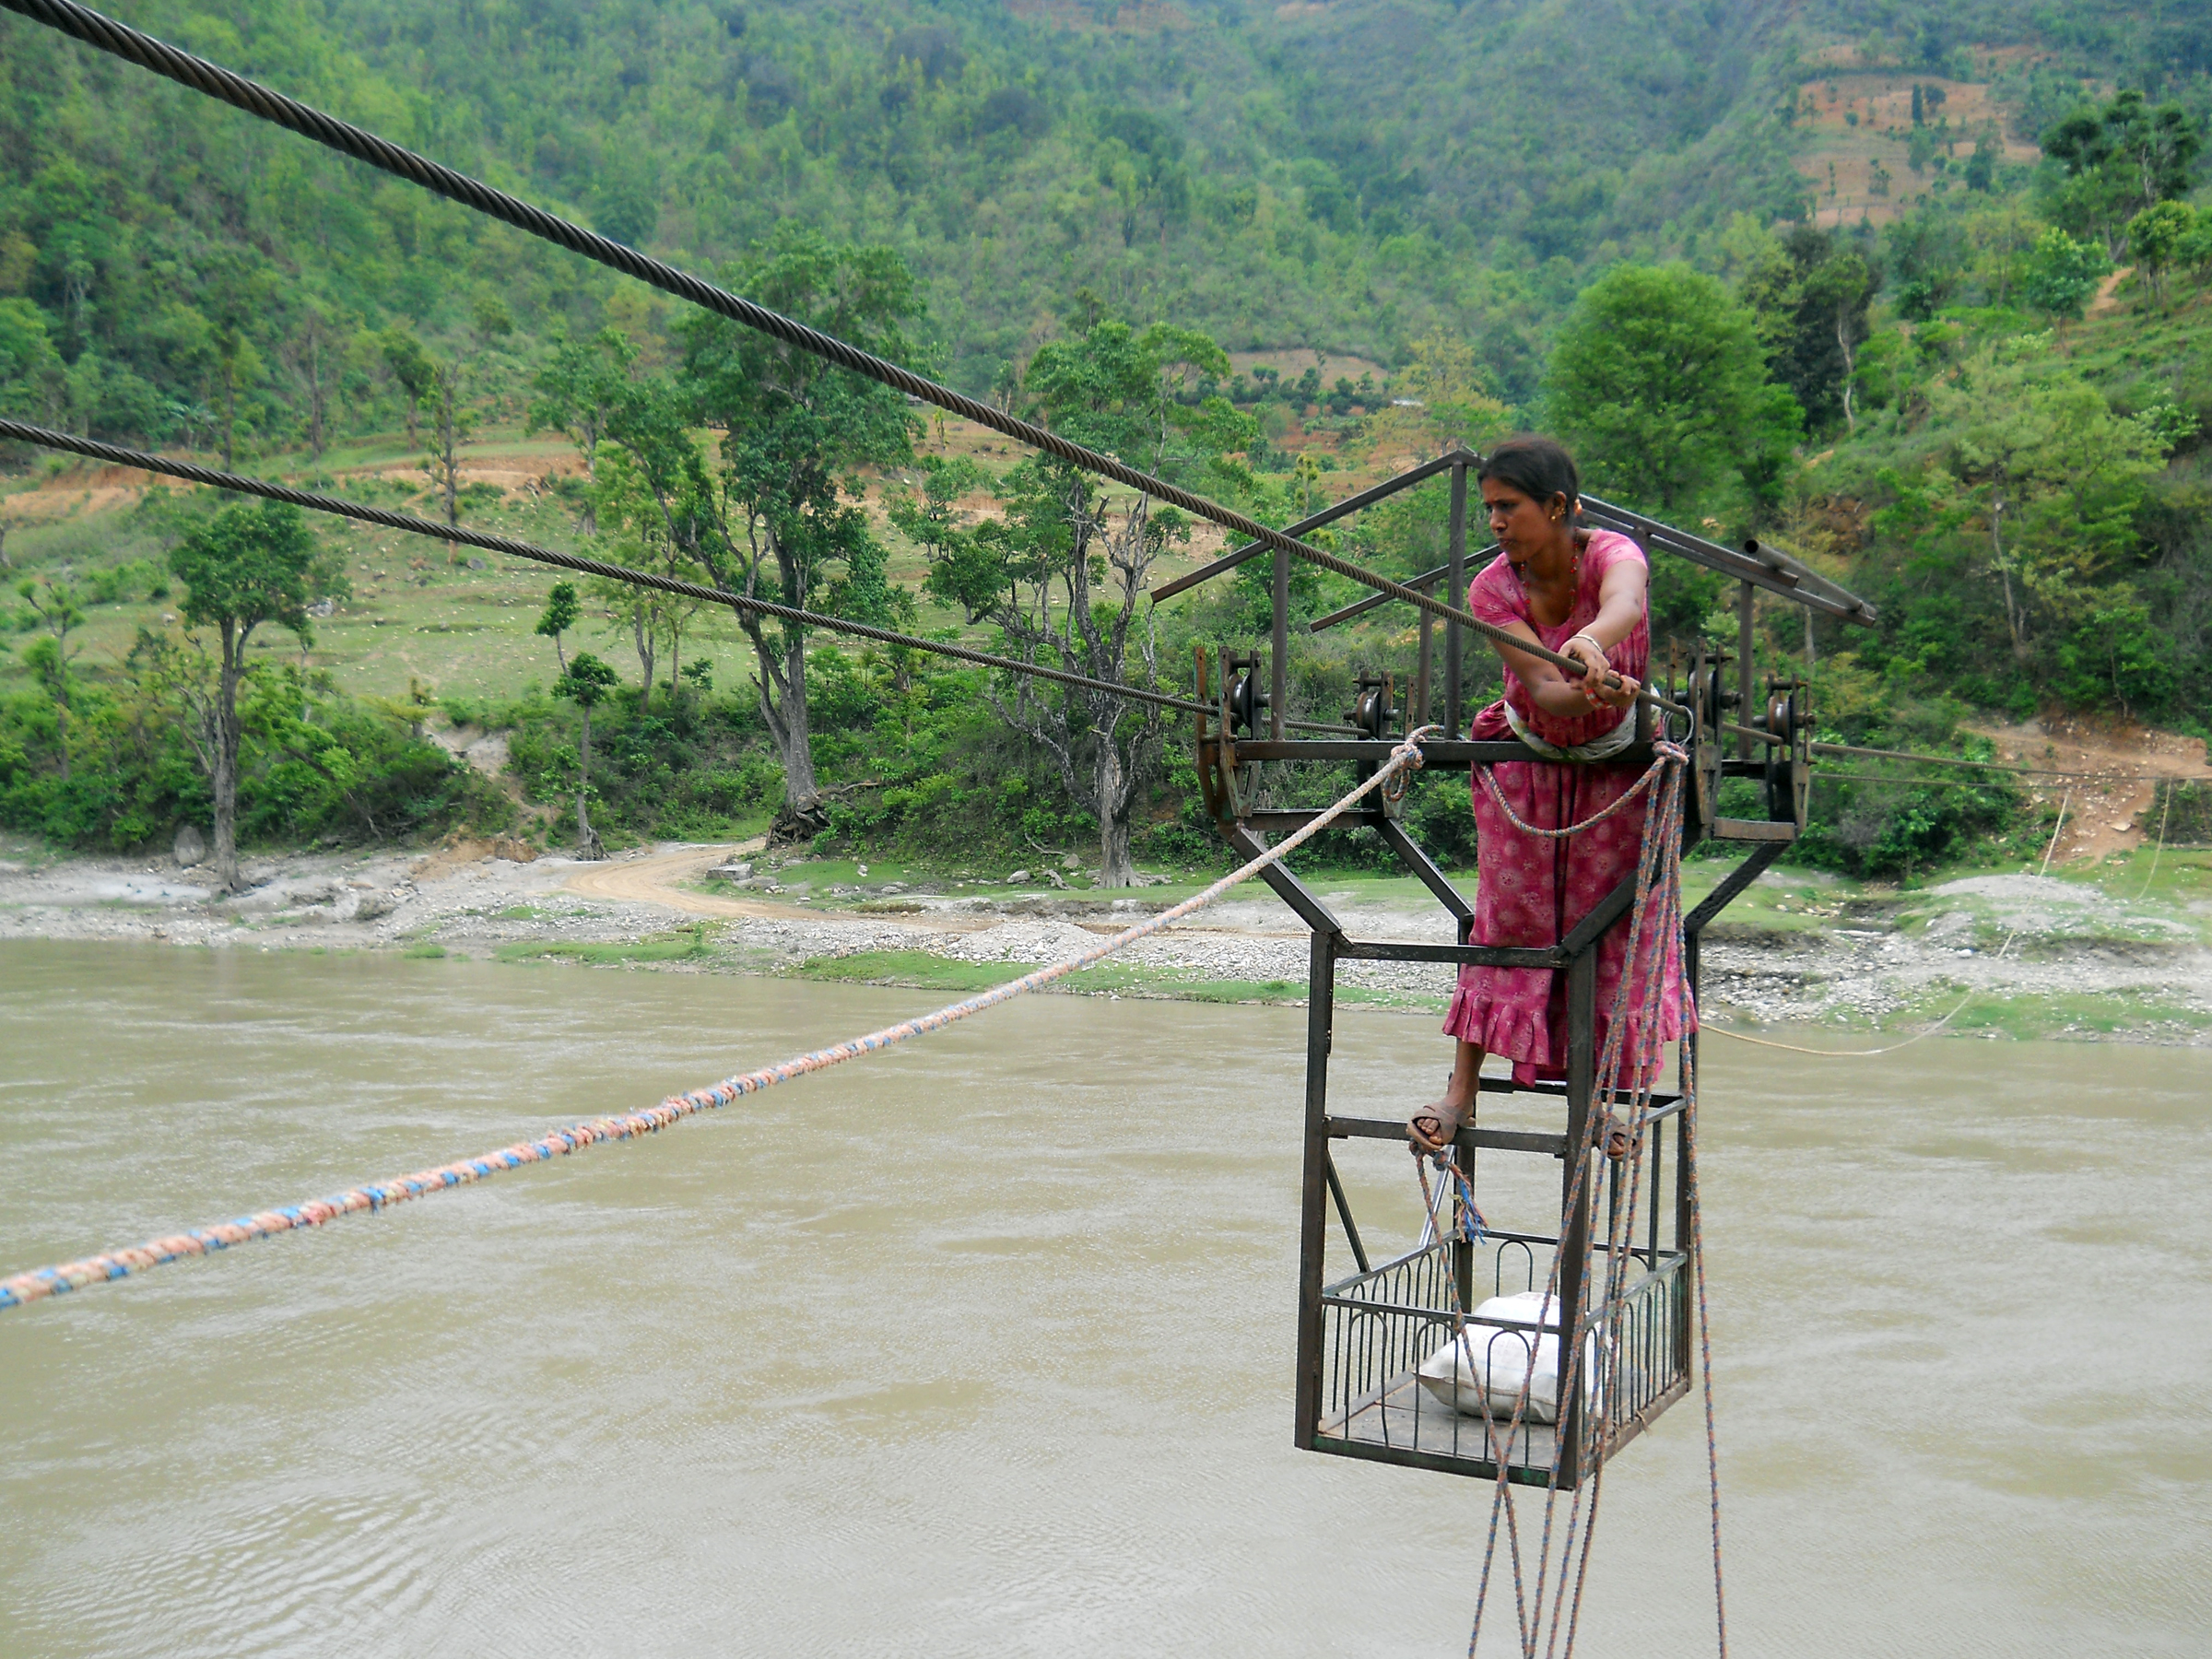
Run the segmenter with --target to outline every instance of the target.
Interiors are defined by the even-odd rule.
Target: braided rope
[[[1542,829],[1524,822],[1507,802],[1488,766],[1477,766],[1474,770],[1482,780],[1493,802],[1514,827],[1525,834],[1545,839],[1557,840],[1572,837],[1606,821],[1639,798],[1653,783],[1662,771],[1662,762],[1655,760],[1630,789],[1588,819],[1559,829]],[[1674,745],[1661,745],[1665,747],[1680,752]]]
[[[1402,742],[1378,771],[1296,832],[1199,893],[1074,957],[931,1013],[669,1099],[650,1109],[594,1120],[478,1156],[318,1199],[268,1210],[76,1261],[17,1274],[0,1281],[0,1310],[16,1307],[175,1261],[441,1192],[608,1141],[634,1138],[773,1087],[935,1030],[1066,977],[1201,909],[1293,852],[1397,771],[1422,766],[1419,742],[1437,729],[1426,726]]]
[[[0,6],[250,114],[833,364],[1262,543],[1473,630],[1579,677],[1583,665],[1402,583],[1380,575],[1202,496],[973,398],[594,232],[71,0],[0,0]],[[1657,706],[1674,707],[1647,688],[1638,697]]]
[[[1605,1047],[1597,1060],[1593,1125],[1612,1124],[1610,1107],[1627,1105],[1630,1122],[1621,1135],[1631,1147],[1642,1146],[1651,1121],[1664,1006],[1666,952],[1681,935],[1683,918],[1678,849],[1685,806],[1687,754],[1679,745],[1664,741],[1655,746],[1654,761],[1634,791],[1592,819],[1563,831],[1537,831],[1512,814],[1488,779],[1494,798],[1517,827],[1534,834],[1572,834],[1603,821],[1658,780],[1660,784],[1639,852],[1635,900],[1628,919],[1628,960],[1615,997]],[[1574,1647],[1603,1488],[1603,1459],[1576,1488],[1559,1536],[1559,1579],[1550,1584],[1564,1435],[1555,1441],[1552,1479],[1537,1544],[1533,1594],[1527,1584],[1503,1443],[1493,1424],[1486,1389],[1483,1412],[1497,1471],[1468,1651],[1471,1659],[1479,1642],[1502,1518],[1514,1585],[1517,1631],[1524,1659],[1569,1659]],[[1642,1196],[1643,1160],[1635,1157],[1625,1202],[1615,1206],[1607,1226],[1606,1275],[1602,1288],[1588,1286],[1595,1239],[1585,1236],[1582,1267],[1590,1291],[1574,1331],[1563,1331],[1558,1387],[1562,1414],[1581,1385],[1584,1339],[1596,1322],[1590,1310],[1618,1307],[1625,1295],[1630,1249]],[[1693,1206],[1688,1244],[1700,1292],[1717,1597],[1720,1584],[1719,1490],[1704,1307],[1700,1231]],[[1582,1200],[1594,1159],[1595,1135],[1585,1135],[1575,1151],[1562,1212],[1562,1230]],[[1533,1365],[1505,1421],[1508,1435],[1525,1417]],[[1636,1053],[1628,1053],[1630,988],[1639,986]],[[1694,1112],[1694,1065],[1685,1058],[1685,1112]],[[1562,1261],[1556,1252],[1543,1295],[1556,1299]],[[1449,1298],[1464,1342],[1465,1319],[1453,1280]],[[1416,1157],[1424,1206],[1434,1207],[1424,1162]],[[1452,1171],[1472,1206],[1473,1189],[1455,1167]],[[1615,1373],[1614,1356],[1600,1354],[1596,1363],[1608,1375]],[[1719,1639],[1725,1653],[1724,1608]]]

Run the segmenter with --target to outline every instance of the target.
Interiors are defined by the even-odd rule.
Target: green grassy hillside
[[[715,270],[788,226],[889,249],[917,277],[917,352],[970,391],[1028,402],[1034,355],[1102,315],[1201,329],[1230,355],[1185,395],[1223,394],[1254,431],[1210,477],[1253,512],[1287,519],[1453,437],[1557,424],[1609,491],[1695,523],[1779,538],[1883,605],[1878,631],[1816,630],[1823,703],[1842,736],[1949,743],[1966,714],[2065,707],[2199,731],[2212,687],[2206,266],[2184,238],[2168,270],[2129,270],[2130,164],[2042,147],[2085,105],[2104,143],[2116,89],[2141,88],[2192,139],[2152,193],[2195,211],[2212,7],[2093,4],[2039,13],[1986,4],[1464,4],[1363,0],[1277,6],[1101,0],[437,6],[407,0],[251,0],[219,9],[164,0],[120,15],[685,265]],[[0,29],[0,407],[23,417],[441,510],[428,470],[446,380],[462,514],[561,547],[587,541],[576,448],[525,420],[558,344],[612,333],[636,384],[682,383],[680,318],[661,298],[8,17]],[[0,769],[15,821],[68,839],[125,841],[202,808],[182,750],[155,744],[143,665],[177,603],[162,571],[178,523],[139,510],[126,480],[0,453],[0,558],[30,582],[0,658]],[[534,627],[547,581],[335,529],[325,539],[345,579],[306,652],[279,632],[258,653],[297,670],[307,719],[324,697],[412,729],[424,698],[515,719],[542,782],[513,810],[552,817],[566,708],[531,700],[553,665]],[[1007,739],[968,678],[926,680],[858,656],[827,668],[828,780],[854,786],[853,824],[990,823],[1009,846],[1082,824],[1086,807]],[[1555,347],[1578,327],[1604,335],[1606,274],[1639,269],[1744,323],[1773,420],[1674,480],[1595,427]],[[748,704],[749,647],[709,618],[683,652],[709,665],[716,716],[647,688],[621,622],[598,614],[578,635],[630,682],[629,720],[706,720],[633,743],[637,828],[728,821],[762,810],[763,735]],[[865,467],[853,500],[918,625],[994,638],[920,591],[929,555],[889,524],[888,508],[935,461],[980,465],[965,510],[991,513],[1015,456],[972,433],[930,428],[902,463]],[[1836,857],[1913,864],[1974,835],[2012,832],[2019,803],[1954,795],[1857,813]],[[1391,611],[1300,646],[1300,705],[1332,713],[1359,669],[1411,670],[1412,631]],[[1397,573],[1435,562],[1442,506],[1434,490],[1341,528],[1342,545]],[[138,794],[61,802],[71,675],[79,678]],[[1179,676],[1194,641],[1245,638],[1259,597],[1246,583],[1161,614],[1161,661]],[[1662,630],[1679,641],[1720,628],[1717,587],[1668,578]],[[346,818],[331,778],[269,808],[267,833],[321,831]],[[32,661],[55,580],[86,606],[61,671]],[[655,818],[650,781],[688,765],[725,782]],[[1769,667],[1789,669],[1806,645],[1795,614],[1776,609],[1760,635]],[[1184,830],[1171,759],[1150,810],[1166,845]],[[421,823],[500,812],[488,796],[448,790]],[[1295,596],[1309,616],[1350,596],[1324,580]]]

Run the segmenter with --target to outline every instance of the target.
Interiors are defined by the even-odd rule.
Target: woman
[[[1473,580],[1467,600],[1473,615],[1584,665],[1580,677],[1502,643],[1504,697],[1477,714],[1469,735],[1479,741],[1517,737],[1547,760],[1500,763],[1489,770],[1512,813],[1534,829],[1555,830],[1591,819],[1634,787],[1641,769],[1606,762],[1634,741],[1634,700],[1650,656],[1645,559],[1629,536],[1581,528],[1578,472],[1566,450],[1547,438],[1520,437],[1499,444],[1477,474],[1499,556]],[[1530,835],[1516,828],[1476,775],[1472,792],[1478,840],[1478,885],[1471,939],[1490,947],[1554,947],[1638,864],[1648,794],[1604,822],[1561,840]],[[1440,1150],[1472,1119],[1484,1054],[1512,1058],[1517,1082],[1563,1077],[1567,1048],[1565,972],[1465,965],[1443,1029],[1458,1041],[1454,1067],[1443,1098],[1414,1113],[1408,1130],[1418,1147]],[[1596,1052],[1602,1053],[1626,961],[1626,927],[1615,926],[1598,947]],[[1677,947],[1665,947],[1660,1041],[1681,1036],[1688,1003],[1681,991]],[[1622,1078],[1634,1078],[1644,1049],[1633,992]]]

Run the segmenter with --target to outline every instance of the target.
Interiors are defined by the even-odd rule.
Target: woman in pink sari
[[[1647,670],[1650,647],[1644,557],[1629,536],[1580,527],[1579,475],[1566,450],[1548,439],[1524,436],[1498,444],[1478,473],[1498,556],[1472,582],[1467,601],[1473,615],[1585,665],[1582,678],[1502,644],[1504,697],[1477,714],[1469,735],[1477,740],[1517,738],[1547,759],[1490,768],[1503,797],[1524,824],[1551,830],[1590,819],[1634,787],[1641,769],[1607,762],[1634,739],[1633,699]],[[1489,947],[1554,947],[1622,879],[1636,873],[1647,799],[1574,836],[1556,840],[1524,833],[1500,811],[1478,775],[1472,780],[1478,843],[1478,885],[1471,940]],[[1511,1058],[1518,1082],[1563,1077],[1567,1050],[1565,971],[1464,966],[1443,1030],[1458,1041],[1453,1070],[1442,1099],[1415,1112],[1408,1128],[1416,1146],[1441,1150],[1473,1116],[1480,1066],[1487,1053]],[[1626,927],[1616,926],[1598,947],[1596,1044],[1602,1053],[1626,962]],[[1670,941],[1662,950],[1665,983],[1657,1041],[1673,1041],[1696,1023],[1682,990],[1678,951]],[[1621,1078],[1632,1082],[1656,1049],[1638,1025],[1642,986],[1631,987]]]

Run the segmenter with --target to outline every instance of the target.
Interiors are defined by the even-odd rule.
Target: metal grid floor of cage
[[[1548,1487],[1556,1463],[1558,1427],[1527,1415],[1513,1420],[1510,1398],[1489,1406],[1489,1415],[1453,1406],[1465,1390],[1422,1378],[1422,1365],[1453,1343],[1514,1344],[1524,1371],[1540,1336],[1558,1341],[1557,1324],[1534,1326],[1463,1316],[1453,1311],[1454,1251],[1472,1249],[1473,1306],[1490,1297],[1543,1290],[1557,1241],[1529,1235],[1493,1235],[1470,1247],[1445,1239],[1323,1288],[1324,1403],[1313,1442],[1315,1450],[1495,1479],[1502,1462],[1509,1480]],[[1622,1293],[1590,1318],[1579,1387],[1583,1409],[1565,1414],[1583,1441],[1580,1467],[1592,1471],[1688,1390],[1684,1255],[1630,1251]],[[1602,1245],[1592,1253],[1592,1290],[1606,1283],[1607,1253]]]

